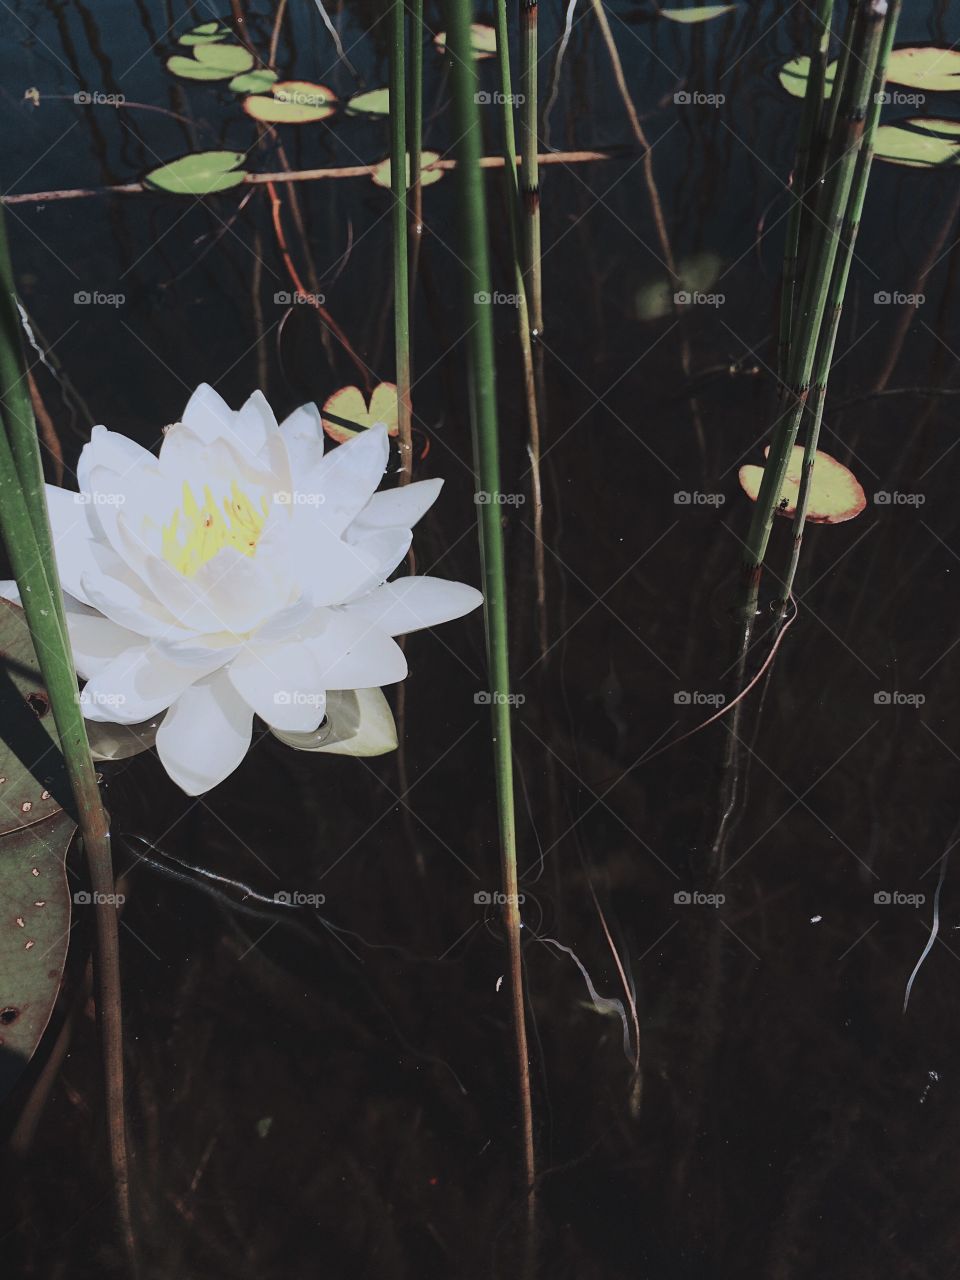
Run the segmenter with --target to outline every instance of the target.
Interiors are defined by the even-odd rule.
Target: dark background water
[[[505,509],[511,579],[522,877],[540,1185],[540,1272],[556,1277],[942,1277],[957,1274],[959,865],[946,867],[938,937],[902,1014],[904,987],[929,934],[934,888],[958,818],[958,435],[957,177],[875,165],[831,382],[822,446],[853,468],[869,496],[866,512],[846,526],[809,529],[797,591],[799,610],[762,701],[644,764],[642,758],[712,710],[675,695],[733,693],[733,627],[724,609],[750,516],[736,468],[755,461],[774,415],[774,298],[799,104],[780,90],[776,69],[803,46],[805,5],[740,4],[736,16],[693,29],[652,20],[650,8],[615,4],[610,18],[652,155],[676,257],[716,254],[723,304],[649,322],[637,318],[635,292],[662,275],[642,168],[590,6],[580,0],[549,130],[553,147],[611,149],[605,163],[551,166],[543,180],[546,554],[550,653],[538,660],[529,503]],[[515,1276],[519,1139],[502,942],[495,914],[473,900],[498,884],[496,832],[480,619],[475,616],[408,641],[406,765],[302,756],[263,736],[237,773],[198,804],[180,794],[150,755],[105,771],[117,831],[143,834],[174,855],[258,887],[326,893],[325,919],[348,934],[243,915],[117,851],[128,897],[122,932],[135,1195],[150,1277]],[[261,188],[197,203],[150,194],[17,204],[7,215],[22,297],[59,380],[39,363],[34,372],[71,466],[94,420],[151,444],[202,379],[236,403],[261,384],[280,414],[357,378],[306,307],[288,317],[273,295],[289,288]],[[199,145],[250,149],[250,169],[275,172],[279,159],[223,87],[175,82],[163,68],[178,33],[214,15],[203,5],[28,2],[7,6],[1,56],[5,124],[0,180],[8,194],[123,183]],[[69,1277],[122,1275],[111,1212],[94,1023],[83,1016],[4,1215],[4,1250],[16,1275]],[[417,473],[446,477],[442,498],[417,531],[419,569],[478,582],[453,177],[427,189],[415,346],[415,415],[432,448]],[[392,377],[389,194],[362,178],[298,186],[325,303],[377,379]],[[342,118],[281,134],[293,168],[377,161],[387,153],[386,125]],[[529,491],[513,310],[495,309],[506,491]],[[277,66],[353,93],[314,6],[296,4],[283,23]],[[636,1092],[618,1018],[596,1013],[570,947],[603,996],[624,997],[591,886],[637,993],[643,1090]],[[675,903],[675,893],[705,887],[728,772],[719,768],[736,724],[740,800],[724,854],[721,908]],[[381,11],[357,4],[336,18],[350,56],[371,89],[387,82]],[[947,4],[908,4],[899,42],[952,41],[960,32]],[[428,147],[453,144],[442,59],[427,47]],[[497,288],[512,291],[499,177],[487,176]],[[548,87],[564,10],[541,4],[541,84]],[[75,928],[70,992],[80,983],[90,921]],[[75,105],[77,90],[127,96],[126,109]],[[898,290],[926,297],[908,316],[873,295]],[[675,105],[678,88],[726,96],[721,107]],[[258,2],[249,28],[265,51],[273,10]],[[74,304],[79,291],[123,294],[119,307]],[[920,907],[875,902],[893,891],[925,895]],[[678,491],[722,495],[713,505],[677,504]],[[882,490],[921,496],[921,503],[875,504]],[[921,706],[875,700],[881,692],[924,696]],[[499,150],[494,108],[488,109],[486,153]],[[772,549],[782,564],[790,538],[783,522]],[[920,113],[958,114],[945,95]],[[11,1124],[30,1079],[6,1106]]]

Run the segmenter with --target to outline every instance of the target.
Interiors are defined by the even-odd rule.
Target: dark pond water
[[[543,178],[545,521],[550,654],[538,659],[530,503],[507,508],[521,837],[540,1196],[539,1274],[561,1278],[945,1277],[957,1274],[960,863],[946,866],[937,937],[903,1014],[904,987],[928,938],[942,856],[956,836],[960,782],[958,411],[958,178],[876,165],[837,350],[822,446],[856,471],[869,500],[857,521],[808,531],[792,625],[762,699],[645,764],[642,758],[710,713],[703,696],[734,693],[728,599],[750,516],[736,469],[757,460],[774,412],[774,298],[799,104],[780,90],[776,70],[803,45],[805,5],[741,3],[736,17],[697,28],[652,21],[650,7],[615,3],[610,18],[653,155],[656,180],[677,258],[713,256],[719,304],[652,321],[638,318],[636,293],[662,275],[642,167],[588,0],[580,0],[549,126],[551,147],[611,151],[606,162],[553,165]],[[180,794],[151,755],[106,769],[106,795],[118,833],[140,834],[175,856],[259,889],[325,893],[328,928],[245,914],[137,861],[135,845],[116,841],[128,899],[121,928],[135,1193],[148,1277],[514,1277],[519,1138],[503,943],[495,913],[473,899],[499,878],[495,816],[481,621],[475,616],[409,640],[404,784],[394,756],[367,761],[298,755],[263,735],[237,773],[198,803]],[[280,413],[356,379],[355,369],[309,311],[273,301],[289,287],[264,190],[197,203],[144,193],[13,204],[7,212],[20,290],[45,358],[34,374],[71,467],[95,420],[151,445],[203,379],[236,404],[260,385]],[[251,148],[249,168],[276,172],[280,158],[219,85],[176,83],[163,68],[176,34],[214,15],[205,5],[13,0],[4,12],[2,188],[11,194],[122,184],[195,147]],[[114,1230],[94,1024],[81,1016],[25,1163],[3,1202],[3,1247],[13,1275],[63,1278],[124,1275]],[[442,498],[417,531],[418,564],[450,578],[479,582],[458,273],[455,181],[429,187],[415,320],[416,416],[432,447],[417,474],[446,478]],[[311,256],[329,309],[377,378],[393,376],[388,195],[363,177],[298,185]],[[341,118],[282,136],[292,168],[372,163],[387,154],[385,124]],[[277,66],[348,95],[356,89],[312,4],[295,3],[281,26]],[[530,491],[513,313],[495,309],[506,491]],[[358,3],[333,16],[366,87],[387,83],[381,11]],[[636,1089],[619,1019],[596,1011],[570,948],[602,996],[624,998],[597,902],[637,995],[643,1089]],[[427,144],[442,152],[454,143],[442,60],[427,48]],[[900,42],[952,42],[960,24],[946,4],[909,4]],[[512,290],[499,179],[487,176],[496,288]],[[541,83],[548,88],[565,10],[541,4]],[[732,778],[738,783],[718,882],[709,868]],[[250,7],[251,38],[266,51],[275,11],[263,0]],[[83,916],[74,932],[70,992],[81,982],[90,926]],[[126,109],[74,103],[79,91],[126,96]],[[721,106],[675,104],[678,89],[725,96]],[[925,295],[909,313],[874,296],[898,291]],[[677,902],[712,883],[722,907]],[[82,292],[123,295],[119,305],[75,303]],[[4,1111],[9,1127],[27,1098],[29,1079]],[[774,554],[786,557],[790,526],[778,522]],[[500,147],[491,107],[486,152]],[[957,113],[940,98],[920,112]],[[876,895],[924,895],[920,906]]]

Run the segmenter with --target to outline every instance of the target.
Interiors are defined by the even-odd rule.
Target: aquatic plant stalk
[[[410,383],[411,378],[410,353],[409,280],[407,210],[408,163],[406,129],[406,28],[404,0],[390,0],[389,92],[391,132],[391,185],[393,197],[392,224],[393,240],[395,353],[399,416],[399,432],[398,439],[403,480],[410,480],[413,458]]]
[[[529,434],[528,453],[530,458],[533,496],[534,538],[534,569],[537,588],[538,634],[541,657],[547,654],[546,581],[543,536],[543,511],[540,460],[541,447],[538,404],[529,311],[524,276],[521,240],[519,227],[520,193],[516,162],[516,142],[513,112],[512,77],[510,63],[506,0],[497,0],[495,11],[496,44],[500,81],[507,210],[518,304],[518,326]]]
[[[447,0],[447,41],[453,55],[453,85],[459,148],[460,210],[462,221],[462,258],[468,267],[463,284],[469,321],[469,393],[474,456],[479,487],[492,499],[478,505],[480,541],[485,600],[485,613],[503,889],[507,896],[503,917],[509,951],[509,981],[517,1066],[528,1221],[528,1244],[532,1247],[535,1206],[535,1166],[532,1110],[521,953],[521,920],[517,902],[518,880],[512,754],[507,595],[503,535],[499,506],[500,472],[492,316],[490,306],[474,304],[474,295],[491,291],[486,204],[480,165],[481,129],[476,100],[477,69],[470,55],[471,0]]]
[[[885,0],[867,0],[857,25],[856,62],[852,75],[850,109],[846,114],[841,148],[831,165],[823,206],[823,218],[814,229],[791,354],[788,391],[789,405],[781,419],[772,441],[747,540],[745,562],[750,593],[746,610],[752,608],[778,502],[799,427],[806,411],[817,348],[830,292],[830,283],[838,253],[841,230],[853,185],[887,7]]]
[[[818,347],[808,414],[809,422],[805,444],[800,486],[794,522],[794,534],[791,555],[783,587],[783,609],[790,596],[800,556],[812,477],[828,382],[844,299],[865,199],[873,156],[875,135],[881,110],[881,96],[885,83],[887,63],[893,44],[901,6],[900,0],[893,0],[886,16],[855,179],[841,234],[841,248],[834,268],[826,332],[821,339]]]
[[[416,280],[423,229],[422,218],[422,173],[423,96],[424,10],[423,0],[412,0],[411,6],[410,82],[408,127],[411,182],[409,199],[410,209],[410,269],[411,291]]]
[[[543,333],[539,167],[538,159],[538,0],[519,0],[521,72],[518,86],[522,99],[520,106],[520,138],[524,260],[530,322],[534,336]]]
[[[0,221],[0,525],[51,707],[72,792],[96,906],[97,953],[96,957],[97,1013],[104,1063],[108,1141],[117,1208],[129,1261],[134,1268],[136,1256],[131,1214],[125,1112],[118,928],[108,818],[102,804],[78,696],[76,672],[69,643],[47,509],[36,428],[28,393],[19,316],[4,221]]]

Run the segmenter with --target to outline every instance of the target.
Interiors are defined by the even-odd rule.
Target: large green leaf
[[[380,88],[355,95],[346,103],[345,108],[348,115],[355,115],[384,116],[389,114],[389,88]]]
[[[216,81],[234,78],[240,74],[249,72],[254,65],[254,56],[249,50],[239,45],[215,40],[195,45],[192,56],[174,55],[167,60],[166,66],[169,71],[181,78],[203,81]]]
[[[0,837],[0,1057],[0,1095],[8,1091],[32,1057],[52,1014],[61,982],[70,931],[71,902],[66,880],[65,859],[76,825],[71,815],[63,810],[42,822]]]
[[[228,88],[232,91],[238,93],[261,93],[267,91],[277,79],[277,73],[267,68],[260,68],[237,76],[229,83]]]
[[[0,768],[0,835],[47,819],[65,806],[72,808],[69,786],[48,698],[41,679],[34,649],[22,609],[4,600],[0,600]]]
[[[902,47],[894,50],[889,57],[887,69],[887,80],[892,83],[930,92],[947,92],[960,88],[960,50],[953,48],[921,47]]]
[[[144,180],[146,184],[174,194],[198,196],[226,190],[241,184],[245,177],[244,171],[239,167],[245,158],[244,153],[229,151],[208,151],[195,153],[182,157],[148,173]]]
[[[955,120],[920,117],[902,120],[878,128],[875,137],[875,151],[877,159],[909,167],[928,169],[955,167],[960,161],[960,121]]]
[[[779,79],[782,86],[793,96],[801,98],[805,97],[810,65],[810,58],[804,55],[793,59],[786,63],[779,73]],[[824,98],[830,98],[837,66],[836,59],[826,66],[825,77]]]
[[[322,120],[335,113],[336,96],[325,86],[308,82],[287,81],[274,84],[269,95],[253,95],[244,99],[243,110],[254,119],[266,123],[308,124]]]
[[[680,9],[674,8],[660,9],[658,12],[660,16],[679,23],[692,24],[705,22],[735,10],[736,4],[721,4],[717,5],[706,5]]]

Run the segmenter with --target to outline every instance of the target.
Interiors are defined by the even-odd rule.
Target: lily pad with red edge
[[[337,101],[336,95],[326,86],[303,81],[285,81],[272,84],[269,94],[254,94],[243,100],[243,109],[251,117],[263,123],[309,124],[322,120],[334,114]]]
[[[421,155],[421,186],[425,187],[439,181],[444,175],[445,170],[434,167],[440,156],[438,152],[429,150],[424,150]],[[391,162],[389,157],[375,166],[371,174],[373,182],[379,186],[390,189],[392,184],[392,173]],[[409,152],[406,157],[407,177],[407,187],[411,185]]]
[[[815,453],[806,519],[809,523],[838,524],[854,518],[865,509],[866,499],[863,489],[850,470],[827,453],[819,450]],[[795,446],[792,451],[780,497],[775,509],[777,513],[790,519],[795,517],[801,477],[804,452],[803,446]],[[765,468],[754,465],[744,465],[739,472],[739,481],[746,495],[756,502]],[[765,458],[769,456],[769,446],[764,451]]]
[[[328,398],[323,407],[321,416],[324,432],[341,444],[380,423],[387,427],[388,435],[395,437],[398,433],[398,398],[396,385],[390,383],[380,383],[373,391],[368,404],[361,390],[354,385],[340,389]]]
[[[482,60],[496,56],[496,33],[494,28],[486,24],[472,23],[470,28],[471,34],[470,43],[473,60]],[[434,45],[440,53],[446,53],[446,32],[438,32],[434,38]]]

